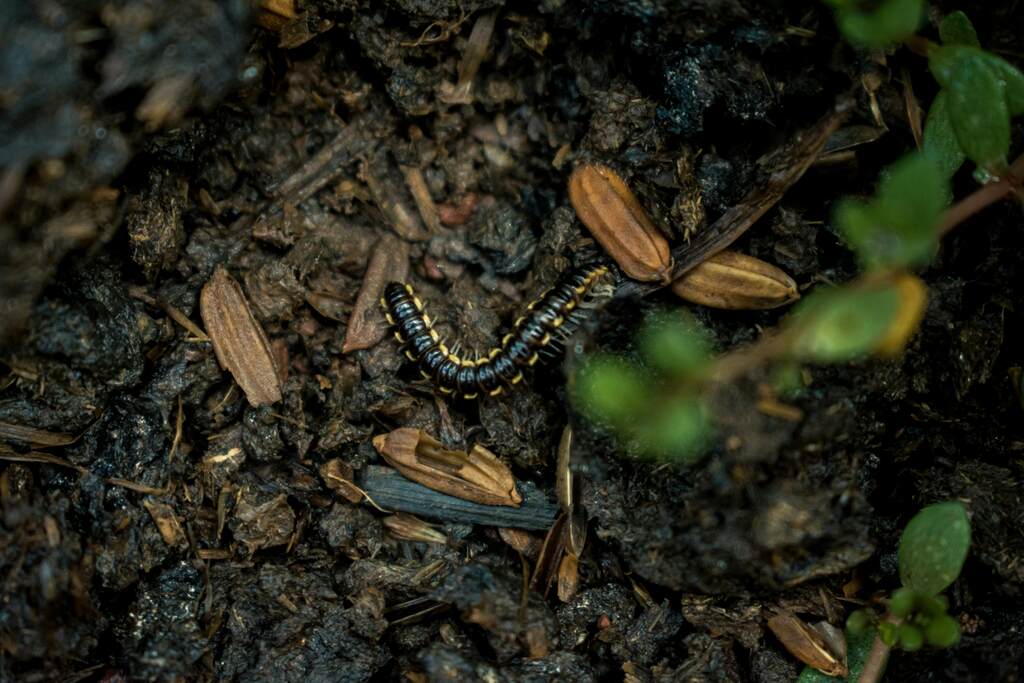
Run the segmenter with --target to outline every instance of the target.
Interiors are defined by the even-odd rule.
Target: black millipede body
[[[407,357],[418,364],[421,374],[431,380],[443,394],[458,394],[469,400],[482,395],[497,396],[506,388],[518,384],[523,378],[523,369],[535,365],[541,354],[550,351],[568,336],[577,323],[579,306],[597,280],[609,271],[604,265],[591,265],[568,271],[560,277],[556,284],[528,307],[528,312],[517,320],[512,330],[504,336],[500,344],[478,358],[462,357],[448,344],[440,338],[422,304],[409,284],[393,282],[387,284],[381,299],[388,321],[395,329],[395,337],[402,344]]]

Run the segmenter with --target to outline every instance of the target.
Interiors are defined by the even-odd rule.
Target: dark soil
[[[342,354],[346,331],[373,247],[386,234],[408,244],[410,276],[444,330],[482,350],[565,265],[594,251],[568,204],[565,184],[574,163],[591,158],[617,167],[676,245],[695,238],[758,181],[757,159],[787,143],[852,93],[856,103],[845,125],[877,127],[873,103],[888,130],[833,163],[815,166],[736,246],[778,265],[805,287],[852,278],[857,266],[829,223],[834,200],[869,191],[882,168],[914,146],[904,99],[905,80],[926,107],[936,88],[922,59],[902,49],[880,60],[844,45],[822,3],[659,0],[518,3],[495,0],[310,0],[278,31],[261,28],[249,2],[4,2],[0,20],[0,422],[78,437],[43,448],[11,436],[0,455],[0,679],[24,681],[212,680],[323,681],[794,681],[799,665],[766,630],[765,621],[779,607],[840,624],[849,610],[898,584],[895,551],[901,528],[924,504],[956,497],[970,510],[975,540],[964,572],[949,594],[965,635],[955,649],[893,655],[886,681],[1009,681],[1024,678],[1024,418],[1014,376],[1022,364],[1024,272],[1019,206],[996,205],[951,233],[925,278],[931,299],[922,329],[899,360],[806,369],[807,389],[787,400],[804,414],[793,422],[757,412],[758,374],[718,396],[719,434],[707,459],[690,466],[632,460],[583,421],[574,424],[589,532],[575,598],[523,591],[525,563],[490,525],[436,518],[445,544],[400,541],[385,530],[379,510],[342,499],[318,473],[324,462],[339,458],[360,473],[382,463],[369,439],[398,426],[421,426],[453,448],[481,442],[505,460],[548,509],[554,500],[556,446],[569,414],[560,369],[538,373],[522,391],[476,404],[441,400],[401,360],[391,339]],[[212,349],[170,318],[173,309],[199,324],[198,292],[219,265],[235,276],[288,372],[281,403],[254,409],[219,365]],[[987,48],[1019,61],[1024,2],[967,7],[943,2],[933,7],[926,35],[946,10],[966,9]],[[681,304],[665,292],[600,311],[583,343],[621,349],[647,310]],[[786,313],[694,311],[724,350],[754,338]],[[474,26],[493,11],[494,32],[469,94],[459,89],[460,64]],[[420,218],[404,172],[418,168],[442,218],[440,227]],[[968,171],[955,182],[958,196],[975,187]]]

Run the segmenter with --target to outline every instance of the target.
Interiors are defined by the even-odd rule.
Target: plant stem
[[[958,225],[983,209],[1013,193],[1020,191],[1021,183],[1024,176],[1024,153],[1011,164],[1008,172],[997,181],[984,186],[954,204],[946,211],[938,230],[940,237],[945,235]]]
[[[881,678],[885,670],[891,649],[877,636],[876,636],[863,667],[857,683],[877,683]]]

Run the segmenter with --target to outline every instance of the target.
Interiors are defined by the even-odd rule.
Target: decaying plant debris
[[[0,21],[0,239],[0,680],[532,681],[794,681],[802,664],[768,630],[773,615],[834,624],[894,581],[899,530],[922,504],[958,497],[969,507],[975,538],[967,566],[949,595],[964,634],[957,648],[891,657],[886,680],[994,681],[1024,677],[1024,545],[1019,530],[1022,294],[1020,211],[1009,204],[992,206],[946,238],[936,264],[924,272],[923,323],[905,354],[887,361],[797,369],[783,396],[774,377],[758,369],[715,388],[716,447],[695,466],[635,460],[568,407],[565,375],[555,362],[515,394],[466,403],[436,396],[387,337],[377,298],[388,280],[413,281],[444,336],[481,350],[569,265],[606,253],[579,221],[570,200],[571,171],[587,164],[616,169],[655,231],[640,258],[650,281],[625,280],[567,350],[630,353],[646,313],[685,305],[727,350],[777,326],[787,309],[718,311],[682,304],[666,285],[728,247],[779,268],[803,291],[853,277],[858,267],[831,227],[831,203],[843,195],[870,194],[880,169],[915,144],[928,91],[925,63],[905,49],[870,55],[843,46],[827,7],[819,3],[414,1],[101,3],[14,3]],[[436,454],[488,449],[501,458],[474,483],[496,498],[467,500],[406,478],[374,449],[374,437],[403,430],[430,435]],[[993,3],[969,9],[986,47],[1019,62],[1024,3]],[[427,474],[453,476],[463,468],[444,457]],[[957,197],[978,189],[969,173],[956,177]],[[961,5],[934,2],[932,19]]]

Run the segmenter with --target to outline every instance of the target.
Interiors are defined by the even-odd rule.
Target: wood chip
[[[387,324],[380,309],[379,301],[386,284],[391,281],[403,281],[407,278],[408,270],[409,247],[407,243],[387,234],[379,240],[374,249],[349,320],[342,349],[343,353],[370,348],[380,342],[387,335]]]
[[[517,491],[514,479],[508,467],[492,453],[478,444],[468,452],[446,449],[435,439],[421,430],[413,428],[402,428],[373,439],[374,446],[386,461],[408,478],[432,489],[463,499],[487,505],[497,505],[517,507],[522,503],[522,498]]]
[[[238,283],[222,268],[218,268],[202,290],[200,298],[201,315],[221,367],[230,372],[252,406],[269,405],[281,400],[280,380],[271,346],[262,328],[253,315],[248,302]]]
[[[440,230],[440,220],[437,207],[430,193],[421,169],[414,166],[402,166],[401,170],[406,180],[407,187],[412,195],[420,215],[430,232],[437,234]]]

